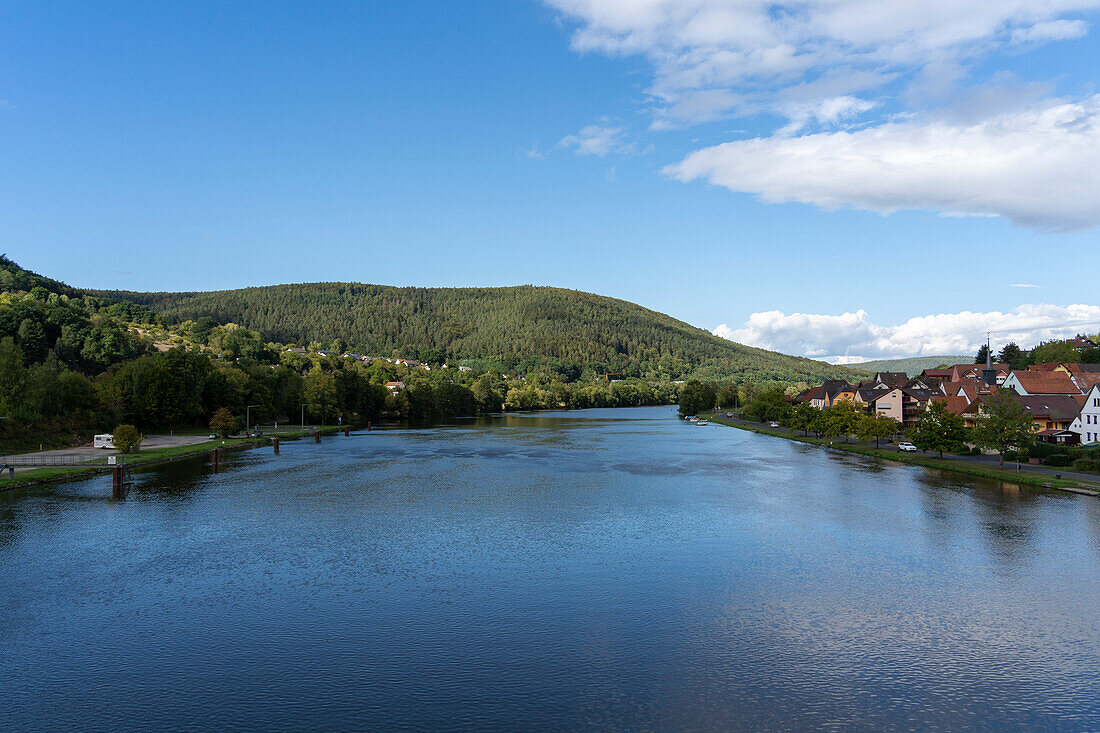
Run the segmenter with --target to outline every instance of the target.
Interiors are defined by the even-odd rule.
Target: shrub
[[[970,449],[970,455],[974,456],[978,456],[982,455],[982,450],[977,446],[975,446]]]
[[[133,425],[129,425],[123,424],[116,427],[113,432],[113,442],[115,447],[123,453],[129,453],[136,452],[139,448],[142,441],[143,437]]]
[[[227,438],[237,427],[237,418],[226,408],[223,407],[215,412],[209,424],[210,428],[218,435],[223,438]]]
[[[1003,457],[1005,461],[1012,462],[1019,460],[1023,460],[1024,458],[1018,451],[1012,450],[1007,450],[1003,452]]]
[[[1064,467],[1069,466],[1071,462],[1069,455],[1063,454],[1055,454],[1048,456],[1043,460],[1046,465],[1057,467]]]
[[[1100,457],[1087,457],[1076,460],[1073,465],[1075,469],[1090,472],[1100,473]]]

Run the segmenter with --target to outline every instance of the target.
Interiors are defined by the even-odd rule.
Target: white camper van
[[[99,448],[112,449],[115,447],[113,443],[113,434],[100,434],[94,436],[93,448]]]

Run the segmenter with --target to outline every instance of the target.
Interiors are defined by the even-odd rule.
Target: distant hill
[[[551,287],[441,288],[398,287],[352,283],[318,283],[268,286],[216,292],[151,293],[96,291],[97,296],[146,305],[171,322],[209,318],[219,323],[235,323],[261,333],[265,339],[290,344],[330,343],[339,338],[344,348],[371,355],[480,360],[513,368],[545,360],[611,375],[678,378],[693,376],[702,378],[794,382],[853,376],[849,368],[736,344],[671,317],[625,301],[584,292]]]
[[[974,357],[961,355],[942,355],[939,356],[916,357],[897,359],[869,361],[850,365],[852,368],[873,373],[881,371],[905,372],[908,376],[917,376],[925,369],[935,368],[941,364],[947,364],[952,365],[972,362]]]

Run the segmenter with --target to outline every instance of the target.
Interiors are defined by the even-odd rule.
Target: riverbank
[[[1008,467],[979,465],[966,461],[949,458],[942,458],[916,453],[902,453],[897,450],[843,442],[837,440],[797,434],[784,428],[777,429],[769,428],[765,424],[727,418],[720,413],[699,416],[719,424],[770,436],[890,461],[1010,483],[1040,490],[1058,490],[1100,497],[1100,475],[1096,480],[1064,477],[1069,471],[1058,472],[1064,478],[1055,478],[1056,472],[1042,473]]]
[[[216,439],[190,445],[145,450],[134,454],[118,454],[119,461],[131,469],[182,460],[208,453],[216,448],[220,450],[240,450],[271,445],[271,438],[276,437],[283,441],[308,438],[313,434],[287,431],[256,438],[242,438]],[[81,480],[110,473],[113,469],[104,458],[94,462],[70,466],[46,466],[29,470],[17,475],[14,479],[6,479],[6,474],[0,478],[0,492],[46,484]],[[332,435],[344,431],[342,426],[327,426],[316,430],[323,435]]]

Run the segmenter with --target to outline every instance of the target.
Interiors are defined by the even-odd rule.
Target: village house
[[[996,383],[1001,386],[1004,383],[1011,371],[1009,364],[997,363],[992,363],[987,366],[979,364],[961,364],[953,365],[950,369],[950,381],[960,381],[966,378],[981,380],[983,379],[983,372],[986,368],[990,368],[994,371]]]
[[[386,382],[385,387],[393,392],[399,391],[404,389],[406,387],[402,381],[389,381],[391,382]]]
[[[1084,397],[1084,402],[1079,413],[1068,428],[1077,435],[1080,443],[1085,444],[1100,443],[1100,385],[1094,385]]]
[[[1004,382],[1004,387],[1024,396],[1033,395],[1072,395],[1081,393],[1080,389],[1068,374],[1057,371],[1013,371]]]
[[[1076,417],[1080,414],[1082,405],[1080,401],[1069,395],[1030,395],[1016,397],[1031,420],[1031,430],[1043,437],[1044,432],[1054,430],[1068,430]]]

